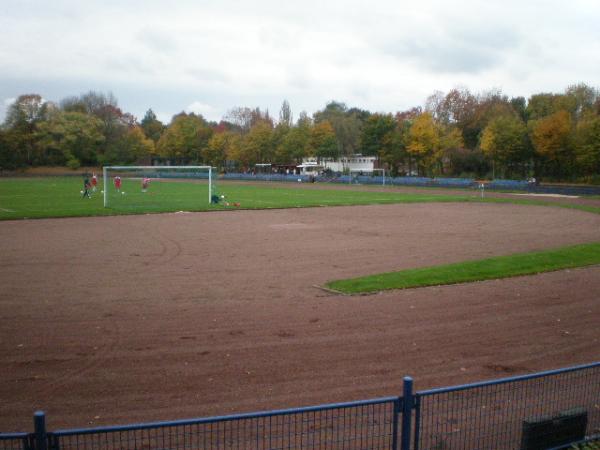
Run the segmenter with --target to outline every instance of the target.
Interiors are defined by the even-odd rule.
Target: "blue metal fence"
[[[316,449],[379,450],[506,449],[532,450],[563,447],[568,443],[600,436],[600,362],[586,365],[472,384],[414,392],[411,377],[405,377],[402,397],[391,397],[355,402],[236,415],[107,427],[46,431],[44,414],[39,412],[34,415],[34,433],[0,434],[0,450],[91,450],[102,449],[113,450],[138,449],[159,450],[207,449],[214,450],[253,449],[291,450]]]
[[[600,186],[576,186],[547,184],[539,185],[522,180],[505,180],[495,179],[486,183],[485,190],[491,190],[518,191],[541,194],[545,193],[569,195],[600,195]],[[393,177],[385,176],[385,185],[421,187],[465,188],[478,189],[480,184],[475,180],[468,178],[447,178],[443,177],[437,178],[411,176],[403,177]],[[266,181],[289,182],[309,182],[313,180],[307,175],[279,174],[259,174],[227,172],[229,173],[219,175],[219,179],[250,181]],[[351,182],[351,177],[347,175],[320,175],[315,178],[316,181],[330,183],[347,184]],[[352,177],[352,181],[362,184],[377,185],[384,185],[382,176],[360,175]]]
[[[59,430],[48,435],[48,448],[54,450],[82,449],[86,450],[105,449],[163,449],[167,450],[192,449],[224,450],[229,449],[348,449],[368,449],[381,450],[395,448],[398,434],[398,397],[385,398],[358,402],[325,405],[313,407],[228,416],[112,427],[105,427],[85,429]]]
[[[31,435],[28,433],[0,433],[0,450],[28,450],[33,449],[33,445],[31,439]]]
[[[585,435],[600,434],[600,363],[486,382],[417,392],[415,396],[415,450],[451,449],[517,449],[526,447],[527,431],[534,428],[532,424],[550,421],[555,429],[562,418],[585,411],[586,419]],[[530,438],[538,442],[546,440],[554,445],[530,448],[546,448],[563,444],[552,439],[551,431],[541,427],[540,432]]]

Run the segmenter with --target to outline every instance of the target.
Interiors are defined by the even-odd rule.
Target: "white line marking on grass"
[[[1,208],[0,207],[0,211],[7,212],[15,212],[15,211],[11,209]]]
[[[579,198],[579,196],[571,195],[560,194],[540,193],[512,193],[512,195],[523,196],[534,196],[545,197],[566,198]]]

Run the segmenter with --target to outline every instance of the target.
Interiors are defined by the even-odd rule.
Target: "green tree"
[[[20,165],[32,165],[44,163],[43,156],[38,153],[39,147],[36,142],[36,133],[38,126],[46,120],[50,112],[54,109],[52,105],[44,101],[39,94],[26,94],[18,97],[15,102],[8,107],[4,124],[4,127],[11,131],[8,135],[11,141],[11,146],[13,154],[11,160]]]
[[[141,122],[141,126],[143,130],[146,137],[157,143],[165,129],[164,125],[156,116],[152,109],[149,109],[145,114],[145,115]]]
[[[279,120],[278,124],[288,126],[286,127],[291,128],[293,124],[293,117],[291,109],[288,101],[284,100],[282,104],[281,109],[279,115]]]
[[[46,161],[50,164],[67,164],[71,167],[77,167],[81,164],[92,165],[97,163],[97,150],[104,141],[104,137],[102,133],[102,122],[97,118],[84,113],[76,112],[67,112],[57,111],[49,120],[41,123],[36,133],[37,144]]]
[[[0,127],[0,172],[3,170],[13,170],[17,168],[25,166],[26,162],[23,154],[18,149],[16,144],[17,140],[14,136],[14,132],[11,130],[5,130]]]
[[[281,143],[276,150],[275,160],[279,163],[286,164],[300,163],[304,157],[308,155],[311,132],[311,127],[303,124],[290,129],[283,139]]]
[[[402,136],[397,126],[398,124],[395,118],[390,114],[372,114],[365,122],[362,128],[361,138],[360,142],[363,153],[367,155],[376,155],[392,173],[397,173],[397,167],[403,159],[405,155],[405,148],[403,144]]]
[[[272,163],[274,154],[273,130],[271,124],[266,121],[261,121],[252,127],[241,143],[240,154],[241,162],[243,166],[249,169],[253,169],[255,164],[260,163]]]
[[[315,124],[326,121],[331,125],[335,133],[336,143],[338,147],[337,156],[351,156],[359,151],[362,123],[360,110],[352,109],[350,111],[344,103],[332,101],[326,105],[325,109],[314,114],[314,120]]]
[[[578,123],[575,132],[575,149],[577,165],[580,170],[580,174],[588,176],[600,176],[600,116],[593,114],[588,114]]]
[[[510,103],[513,109],[521,120],[526,123],[527,119],[527,102],[525,98],[521,96],[519,97],[515,97],[511,98]]]
[[[296,125],[299,127],[303,127],[310,128],[313,126],[313,121],[308,115],[305,111],[301,111]]]
[[[482,178],[489,172],[491,168],[488,160],[480,149],[456,148],[458,149],[451,149],[446,151],[450,173],[456,176],[471,178]]]
[[[570,95],[547,93],[533,94],[528,102],[526,110],[528,120],[539,120],[561,111],[565,111],[571,114],[575,114],[577,109],[577,103],[578,101],[575,95]]]
[[[199,163],[203,162],[203,153],[213,132],[201,115],[181,113],[175,116],[169,126],[161,136],[156,146],[156,153],[162,157],[184,164],[191,163]]]
[[[517,117],[512,115],[495,117],[486,127],[483,132],[481,138],[480,146],[485,155],[493,161],[493,170],[501,169],[502,175],[509,176],[516,173],[521,176],[526,175],[526,170],[523,164],[530,159],[530,156],[527,138],[527,126]],[[497,173],[493,173],[494,178]]]
[[[133,126],[126,129],[118,141],[116,145],[111,147],[104,157],[104,162],[111,164],[130,164],[137,161],[141,161],[147,157],[155,153],[155,145],[153,141],[147,137],[140,126]]]
[[[281,164],[285,164],[287,162],[279,157],[283,154],[283,144],[287,136],[291,132],[291,128],[288,124],[284,121],[278,123],[275,127],[273,131],[273,141],[272,143],[274,151],[273,154],[273,162]]]
[[[396,128],[396,122],[394,118],[391,114],[381,114],[377,113],[370,116],[365,123],[363,127],[360,139],[360,147],[364,155],[378,155],[384,153],[390,153],[390,148],[385,148],[390,146],[393,140],[392,135]]]
[[[583,83],[568,86],[565,92],[566,96],[572,100],[568,103],[574,105],[574,111],[576,119],[582,118],[587,113],[593,113],[596,102],[600,97],[600,93],[598,90]]]

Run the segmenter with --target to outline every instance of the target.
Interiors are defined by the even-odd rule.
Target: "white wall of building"
[[[329,158],[324,158],[320,160],[320,164],[326,169],[328,169],[334,172],[343,172],[346,170],[361,171],[369,172],[374,169],[378,157],[372,156],[366,156],[356,155],[352,157],[343,157],[336,160]],[[315,157],[303,158],[303,164],[317,164],[317,160]]]

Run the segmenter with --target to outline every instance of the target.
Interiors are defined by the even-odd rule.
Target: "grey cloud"
[[[159,31],[160,30],[143,29],[138,32],[136,36],[136,40],[148,49],[157,52],[164,54],[169,54],[177,50],[178,46],[177,42],[173,38],[171,33]]]
[[[230,81],[230,78],[222,72],[208,68],[190,68],[186,70],[186,73],[198,81],[209,82],[226,83]]]
[[[111,71],[115,71],[115,73],[133,73],[142,74],[145,76],[151,76],[157,74],[156,63],[150,62],[132,54],[119,55],[115,54],[106,57],[104,61],[106,65]]]
[[[503,53],[518,46],[520,41],[517,33],[510,30],[499,28],[487,28],[473,27],[466,24],[462,28],[454,30],[442,30],[437,33],[422,35],[417,34],[384,46],[384,51],[400,60],[415,61],[418,65],[427,69],[445,73],[462,73],[475,74],[485,70],[490,69],[503,62]]]

